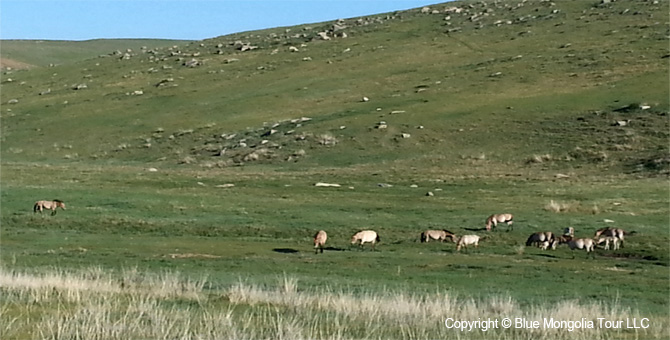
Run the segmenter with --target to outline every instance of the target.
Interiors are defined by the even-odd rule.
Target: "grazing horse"
[[[553,233],[549,231],[543,232],[536,232],[530,235],[526,242],[526,246],[530,246],[534,244],[535,245],[543,250],[545,250],[551,246],[552,250],[556,248],[557,243]]]
[[[427,242],[431,239],[438,240],[442,242],[444,242],[448,237],[452,242],[456,243],[456,235],[451,232],[445,229],[446,230],[428,230],[421,233],[421,242]]]
[[[583,249],[587,252],[587,256],[594,251],[595,245],[595,240],[588,238],[574,238],[567,236],[561,236],[559,243],[567,243],[569,248],[573,251],[576,249]],[[574,259],[574,252],[573,257]]]
[[[508,227],[508,231],[510,231],[513,227],[513,216],[514,215],[505,213],[506,214],[494,214],[488,217],[486,221],[486,229],[487,231],[491,231],[492,227],[496,228],[498,223],[507,223]]]
[[[376,232],[372,230],[365,230],[357,233],[352,236],[351,244],[354,244],[359,242],[360,246],[362,247],[364,243],[368,243],[368,242],[372,244],[372,250],[374,250],[376,242],[380,242],[380,238]]]
[[[63,201],[59,200],[55,200],[51,201],[41,200],[42,201],[37,201],[34,205],[34,213],[40,212],[41,214],[43,210],[52,210],[51,215],[55,215],[57,212],[57,208],[59,207],[65,210],[65,204]]]
[[[628,232],[619,228],[614,228],[606,227],[597,230],[594,235],[594,238],[599,239],[601,236],[604,237],[616,238],[623,248],[624,238],[626,234],[634,234],[636,231]],[[615,246],[618,248],[618,245]]]
[[[459,252],[462,247],[466,248],[470,245],[474,245],[475,248],[478,248],[478,243],[480,239],[480,236],[476,235],[465,235],[461,237],[460,237],[457,243],[457,248],[455,249]]]
[[[325,231],[324,230],[320,230],[315,234],[314,239],[314,243],[315,253],[319,253],[319,249],[322,254],[323,252],[323,248],[325,244],[327,239],[327,235]]]

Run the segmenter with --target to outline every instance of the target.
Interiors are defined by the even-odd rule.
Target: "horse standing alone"
[[[494,214],[488,217],[486,221],[486,230],[489,231],[496,227],[498,223],[507,223],[508,227],[508,231],[509,231],[513,228],[512,223],[513,225],[513,215],[511,214],[506,213],[504,214]]]
[[[320,250],[321,253],[323,253],[323,248],[325,244],[327,239],[327,235],[325,231],[321,230],[315,234],[314,239],[314,244],[315,252],[316,254]]]
[[[372,250],[374,250],[376,242],[380,242],[380,238],[376,232],[372,230],[365,230],[357,233],[352,236],[351,244],[356,244],[358,241],[362,247],[364,243],[371,243],[372,245]]]
[[[57,208],[59,207],[64,210],[66,210],[65,208],[65,204],[63,201],[59,200],[48,201],[44,200],[39,200],[41,201],[37,201],[34,205],[34,213],[40,212],[41,214],[43,210],[52,210],[51,214],[52,216],[56,214],[57,212]]]

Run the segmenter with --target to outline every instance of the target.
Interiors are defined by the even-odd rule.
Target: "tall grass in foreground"
[[[642,316],[637,312],[616,303],[582,303],[572,300],[531,307],[522,307],[510,297],[495,296],[479,299],[454,296],[446,292],[415,296],[410,292],[372,292],[360,294],[325,289],[318,291],[300,291],[297,280],[286,276],[279,280],[277,287],[268,288],[242,282],[218,290],[209,288],[206,279],[188,280],[177,273],[143,274],[133,269],[118,274],[106,273],[97,268],[79,272],[52,271],[35,274],[0,270],[0,288],[3,297],[1,308],[2,338],[49,339],[391,339],[459,338],[464,339],[496,338],[501,339],[568,339],[661,338],[668,334],[668,322],[665,317]],[[595,320],[599,317],[614,320],[649,317],[651,328],[638,330],[588,329],[501,329],[463,331],[445,328],[444,321],[447,317],[457,320],[520,318],[532,321],[552,317],[557,320]]]

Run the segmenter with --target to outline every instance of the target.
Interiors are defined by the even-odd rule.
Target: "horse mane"
[[[59,203],[63,203],[63,201],[58,199],[54,199],[53,201]]]
[[[453,235],[454,233],[448,230],[444,229],[443,230],[443,231]]]

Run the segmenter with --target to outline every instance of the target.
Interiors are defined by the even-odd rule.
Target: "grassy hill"
[[[222,159],[211,156],[226,147],[225,165],[252,151],[272,124],[285,122],[278,133],[267,138],[273,147],[267,152],[275,163],[296,151],[309,149],[303,159],[336,165],[366,163],[376,160],[420,162],[443,160],[447,163],[484,155],[487,161],[522,164],[536,154],[549,154],[553,160],[572,158],[568,153],[580,147],[587,154],[607,153],[607,160],[620,165],[634,165],[664,153],[654,148],[667,137],[664,115],[667,110],[667,37],[658,11],[663,5],[642,3],[634,15],[624,2],[599,6],[589,2],[570,2],[560,5],[536,4],[486,6],[474,3],[460,14],[443,12],[449,5],[438,6],[440,15],[413,11],[345,21],[347,38],[318,39],[318,32],[332,30],[333,22],[319,26],[276,29],[221,37],[171,48],[135,50],[124,58],[124,53],[42,71],[16,72],[4,76],[13,80],[3,84],[2,103],[19,100],[3,118],[5,159],[57,159],[66,157],[75,161],[104,158],[148,161],[163,159],[171,165],[189,158],[191,164],[221,163]],[[295,143],[295,136],[331,134],[338,145],[322,147],[311,137]],[[290,126],[290,120],[303,117],[313,118],[297,130]],[[646,110],[617,110],[632,104],[651,106]],[[253,51],[239,52],[240,42],[259,47]],[[632,120],[626,128],[611,127],[616,120]],[[374,129],[381,120],[387,122],[388,129]],[[241,138],[248,139],[248,148],[238,148]],[[41,148],[23,148],[27,139]],[[236,138],[213,138],[225,134]]]
[[[34,67],[44,67],[72,63],[112,53],[116,51],[139,50],[144,47],[148,48],[165,47],[187,43],[186,41],[176,40],[136,39],[95,39],[97,40],[76,41],[30,40],[0,40],[0,68],[24,69]]]
[[[247,32],[166,47],[141,48],[50,67],[4,72],[0,90],[2,159],[0,287],[11,298],[3,310],[4,333],[17,338],[57,337],[37,330],[61,330],[63,334],[107,334],[93,329],[106,323],[125,338],[175,338],[175,334],[160,335],[151,325],[173,325],[188,337],[217,338],[489,338],[605,339],[664,338],[668,331],[668,186],[669,154],[668,1],[527,1],[515,2],[451,2],[418,9],[339,21]],[[569,331],[517,329],[467,333],[441,327],[453,309],[431,309],[430,300],[468,306],[462,317],[591,318],[650,318],[650,329],[605,329]],[[631,232],[620,250],[572,251],[562,244],[555,252],[524,246],[529,233],[548,230],[560,235],[565,227],[575,227],[577,237],[591,238],[596,229],[612,225]],[[484,235],[478,250],[456,252],[452,244],[418,243],[421,230],[446,228],[458,234]],[[359,251],[347,242],[355,231],[371,228],[379,232],[382,240],[375,251]],[[485,217],[497,212],[515,213],[514,230],[484,231]],[[68,208],[51,217],[30,211],[36,199],[64,199]],[[315,255],[309,242],[319,228],[329,233],[326,253]],[[368,305],[418,312],[409,314],[373,314]],[[53,276],[78,283],[49,285]],[[20,283],[45,281],[43,289]],[[341,186],[324,188],[313,185],[319,181]],[[166,294],[158,288],[182,287]],[[111,312],[89,320],[99,310]],[[203,319],[197,325],[183,320]]]

